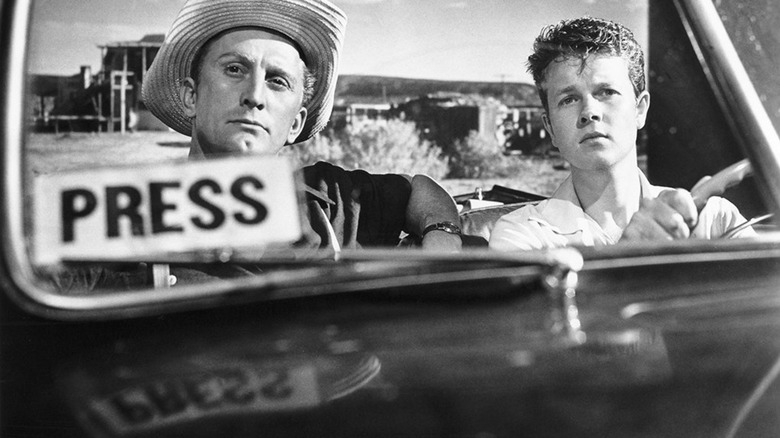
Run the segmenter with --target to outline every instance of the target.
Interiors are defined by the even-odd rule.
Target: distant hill
[[[408,99],[441,92],[451,92],[495,98],[509,105],[541,105],[536,89],[532,84],[515,82],[491,82],[449,81],[376,76],[352,75],[340,75],[336,86],[336,101],[344,103],[400,103]]]

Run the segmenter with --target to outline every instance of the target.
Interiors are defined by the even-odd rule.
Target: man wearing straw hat
[[[346,25],[345,14],[326,0],[189,0],[180,11],[146,76],[143,87],[143,99],[147,107],[168,126],[191,137],[190,159],[250,153],[276,153],[285,146],[309,139],[326,126],[332,109],[339,57]],[[305,243],[313,247],[347,248],[396,245],[402,230],[423,237],[423,248],[458,249],[461,244],[457,211],[453,200],[439,185],[426,176],[374,175],[360,170],[350,171],[322,162],[302,169],[307,188],[310,220],[313,231]]]

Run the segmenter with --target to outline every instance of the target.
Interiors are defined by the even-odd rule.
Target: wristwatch
[[[445,222],[440,222],[429,225],[423,230],[422,235],[423,236],[432,231],[438,230],[457,235],[461,237],[461,230],[459,226],[453,223],[448,221],[443,221]]]

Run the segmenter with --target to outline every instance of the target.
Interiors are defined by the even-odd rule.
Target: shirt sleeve
[[[699,214],[698,222],[692,232],[692,237],[696,238],[711,239],[719,238],[732,228],[741,224],[747,220],[740,213],[735,205],[726,199],[721,197],[710,197],[705,206]],[[754,237],[757,235],[751,226],[735,234],[734,238],[739,238]]]
[[[303,169],[304,179],[307,185],[326,194],[331,202],[309,202],[310,214],[312,218],[318,215],[312,214],[311,208],[320,208],[329,222],[342,248],[353,248],[375,246],[395,246],[399,242],[399,238],[404,227],[406,210],[411,192],[411,184],[407,178],[396,174],[371,174],[362,170],[349,171],[325,162],[319,162]],[[316,230],[320,228],[313,222],[311,227]]]
[[[541,249],[546,246],[538,236],[542,235],[542,231],[538,223],[527,220],[526,216],[522,215],[520,210],[503,216],[499,218],[491,233],[489,243],[489,248],[501,251],[512,251]]]

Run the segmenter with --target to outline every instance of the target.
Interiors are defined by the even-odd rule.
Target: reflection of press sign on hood
[[[260,359],[252,354],[245,354],[253,359],[235,357],[228,351],[204,356],[174,354],[163,359],[134,362],[122,362],[120,366],[108,366],[90,361],[78,361],[63,371],[58,387],[69,403],[74,414],[85,428],[99,436],[188,436],[193,428],[210,428],[228,436],[232,426],[246,421],[273,422],[272,415],[310,410],[344,397],[369,386],[380,372],[381,364],[375,355],[367,353],[351,353],[340,355],[319,354],[311,357]],[[278,436],[271,425],[258,426],[272,436]],[[114,369],[122,369],[123,373],[115,373]]]
[[[168,164],[143,168],[107,169],[82,171],[40,176],[35,181],[34,204],[35,233],[34,256],[37,263],[43,265],[53,264],[63,260],[92,261],[142,260],[176,252],[255,247],[298,240],[302,233],[296,181],[291,163],[284,157],[262,156]]]

